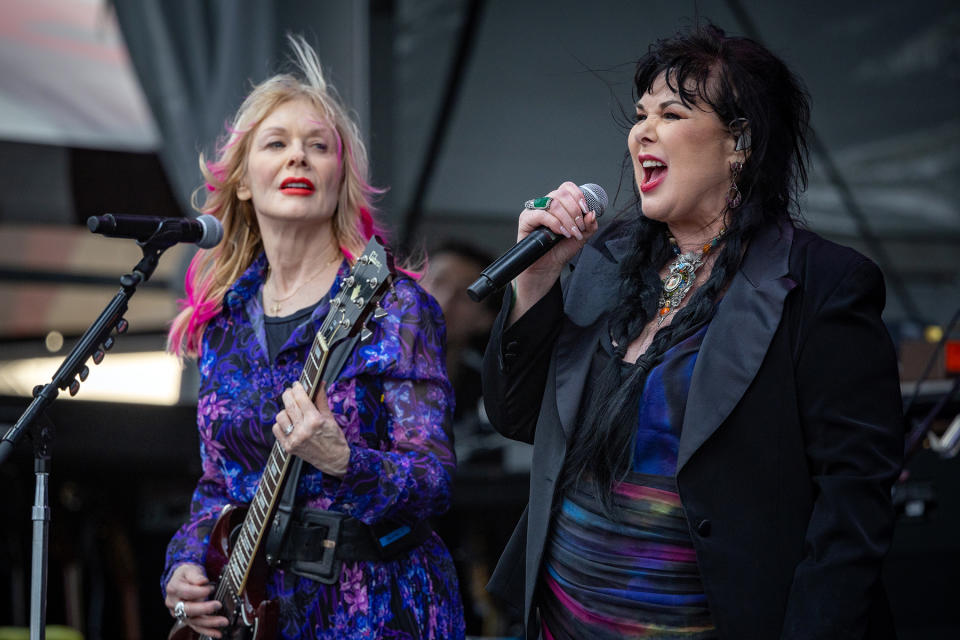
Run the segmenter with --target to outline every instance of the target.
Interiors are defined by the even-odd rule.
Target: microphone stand
[[[119,335],[127,331],[128,324],[123,316],[138,285],[148,280],[153,273],[163,252],[179,240],[162,229],[146,241],[136,243],[141,247],[143,257],[131,272],[120,277],[122,287],[91,326],[85,332],[48,383],[36,386],[33,391],[34,399],[13,427],[9,429],[0,441],[0,467],[4,463],[25,431],[29,430],[34,445],[35,499],[32,511],[33,526],[31,580],[30,640],[45,640],[48,552],[50,512],[48,498],[50,466],[50,450],[55,430],[45,412],[58,396],[60,391],[69,389],[70,395],[76,395],[81,382],[87,378],[89,370],[85,363],[91,356],[97,365],[102,361],[105,351],[111,349],[115,341],[110,334],[115,328]]]

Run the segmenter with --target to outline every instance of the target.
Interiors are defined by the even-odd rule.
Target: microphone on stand
[[[480,277],[467,288],[468,295],[475,302],[480,302],[490,294],[504,286],[545,254],[565,236],[555,233],[546,227],[541,226],[529,234],[481,272]],[[596,184],[588,183],[579,187],[584,196],[588,210],[594,211],[598,217],[603,213],[608,203],[608,197],[603,188]]]
[[[200,248],[209,249],[219,244],[223,236],[223,228],[219,220],[211,215],[205,214],[196,218],[160,217],[112,214],[106,214],[99,216],[90,216],[87,221],[87,225],[91,232],[97,233],[110,237],[131,238],[143,242],[162,234],[163,238],[174,243],[184,242],[197,244]]]

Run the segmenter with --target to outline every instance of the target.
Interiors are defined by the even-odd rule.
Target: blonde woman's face
[[[333,127],[311,103],[303,98],[281,104],[263,120],[253,134],[247,157],[247,168],[237,192],[238,198],[251,201],[260,223],[309,222],[330,223],[336,209],[341,178],[338,137]]]

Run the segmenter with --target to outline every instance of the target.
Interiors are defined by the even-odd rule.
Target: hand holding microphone
[[[517,244],[489,266],[482,271],[480,277],[466,290],[473,301],[479,301],[504,286],[530,267],[544,276],[541,280],[552,285],[564,265],[578,252],[585,242],[597,229],[597,219],[603,212],[608,202],[606,192],[596,184],[585,184],[578,187],[570,182],[565,182],[548,196],[528,201],[520,218]],[[544,264],[538,261],[549,253],[550,257]],[[550,252],[556,246],[558,250]]]

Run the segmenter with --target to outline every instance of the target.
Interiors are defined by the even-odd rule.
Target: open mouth
[[[660,160],[650,159],[644,159],[641,161],[642,175],[642,180],[640,186],[641,192],[646,192],[654,188],[660,184],[666,176],[668,169],[666,164]]]
[[[281,192],[292,195],[310,195],[315,189],[313,183],[309,180],[305,178],[286,178],[281,184]]]

